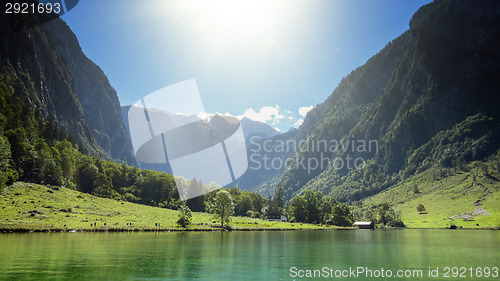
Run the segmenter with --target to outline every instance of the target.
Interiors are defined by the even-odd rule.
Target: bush
[[[184,205],[183,204],[180,208],[179,213],[179,218],[177,222],[180,226],[185,227],[192,222],[192,215],[191,211],[188,206]]]
[[[253,212],[251,216],[251,218],[261,219],[259,218],[261,218],[261,214],[258,212]]]
[[[417,210],[420,214],[425,213],[426,210],[423,204],[419,204],[417,207]]]
[[[139,202],[140,200],[140,198],[137,198],[134,194],[130,193],[126,193],[124,196],[124,199],[129,202]]]

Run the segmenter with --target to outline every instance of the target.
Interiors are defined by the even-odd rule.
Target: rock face
[[[88,125],[92,128],[97,142],[106,152],[110,153],[113,158],[120,159],[128,163],[134,163],[134,157],[129,136],[124,126],[121,116],[121,110],[118,98],[116,92],[110,84],[107,78],[101,69],[83,54],[79,45],[76,37],[66,24],[58,20],[48,22],[47,26],[54,39],[57,49],[66,59],[74,79],[75,90],[78,97],[84,113],[84,119]]]
[[[76,37],[67,25],[61,19],[55,19],[44,24],[18,32],[12,31],[9,27],[10,22],[6,15],[2,14],[0,20],[2,27],[0,31],[1,40],[0,49],[0,72],[13,79],[5,79],[8,84],[15,80],[22,81],[23,90],[16,91],[17,95],[38,110],[44,116],[53,116],[59,126],[65,128],[88,153],[110,159],[120,160],[130,164],[136,163],[129,137],[122,120],[117,94],[100,68],[84,55]]]
[[[305,166],[295,165],[284,170],[276,179],[267,181],[283,185],[287,200],[310,189],[330,194],[343,201],[358,200],[381,191],[398,182],[432,167],[453,167],[459,163],[481,160],[496,153],[500,147],[500,114],[498,110],[500,81],[497,77],[500,72],[500,1],[458,1],[440,0],[423,6],[411,20],[409,30],[391,42],[363,65],[345,77],[327,100],[308,113],[295,138],[316,146],[321,141],[337,141],[345,144],[354,140],[356,147],[338,151],[305,149],[296,152],[292,155],[296,162],[304,161]],[[314,169],[308,165],[310,159],[333,159],[362,158],[366,165],[361,169],[350,169],[345,167],[326,166]],[[378,146],[368,149],[358,148],[358,141],[367,142],[375,140]],[[267,188],[271,189],[275,186],[270,184]]]

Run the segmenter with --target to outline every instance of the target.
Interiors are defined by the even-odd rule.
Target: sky
[[[391,41],[407,30],[409,21],[418,8],[431,1],[425,0],[406,1],[394,0],[354,0],[350,1],[328,0],[145,0],[138,1],[126,0],[80,0],[79,4],[62,17],[77,36],[84,53],[102,69],[117,92],[121,105],[130,105],[151,93],[168,86],[194,78],[205,110],[209,113],[216,113],[248,118],[266,123],[283,132],[300,125],[309,110],[326,100],[341,80],[353,70],[362,65]]]

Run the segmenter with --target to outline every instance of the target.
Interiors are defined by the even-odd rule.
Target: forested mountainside
[[[64,128],[68,134],[72,136],[81,148],[91,154],[109,159],[113,159],[132,164],[136,163],[130,140],[122,121],[117,94],[100,68],[87,58],[80,48],[77,38],[66,24],[58,18],[37,26],[19,31],[12,31],[11,22],[6,14],[0,14],[0,37],[3,41],[0,45],[0,73],[3,90],[13,94],[38,112],[45,119],[49,118],[53,119],[57,127]],[[31,22],[41,20],[32,15],[23,15],[23,20]]]
[[[433,168],[441,169],[466,167],[468,163],[478,160],[486,161],[500,149],[500,101],[498,76],[500,72],[500,1],[460,1],[438,0],[420,8],[411,19],[409,30],[391,42],[363,65],[345,77],[327,100],[310,111],[298,131],[296,138],[305,142],[303,148],[291,154],[294,162],[276,178],[269,178],[267,188],[272,190],[278,184],[284,187],[287,200],[310,189],[332,195],[342,201],[356,201],[379,192],[397,184],[409,177]],[[307,164],[311,160],[324,158],[344,160],[343,166],[338,162],[332,165],[314,169],[307,165],[301,166],[300,161]],[[324,146],[325,139],[330,144],[334,141],[340,144],[353,144],[345,149],[341,145],[337,151]],[[363,159],[364,167],[348,168],[346,160]],[[361,146],[372,141],[373,147]],[[315,150],[310,148],[319,144],[323,145]]]

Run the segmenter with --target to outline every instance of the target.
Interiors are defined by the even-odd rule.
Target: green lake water
[[[348,280],[500,280],[498,276],[494,277],[494,267],[500,267],[500,232],[477,230],[356,230],[351,231],[221,232],[180,232],[86,233],[22,233],[0,234],[0,280],[333,280],[337,279]],[[392,277],[367,278],[365,274],[343,277],[336,277],[358,267],[372,270],[373,275],[381,274],[382,269],[391,271]],[[396,277],[398,269],[407,274],[421,269],[424,276]],[[308,270],[316,270],[316,278],[299,278]],[[466,271],[466,277],[453,277],[452,267],[456,267],[459,273]],[[429,277],[429,268],[435,272],[437,267],[439,277]],[[442,277],[449,266],[449,278]],[[484,274],[481,278],[476,277],[476,272]],[[489,270],[490,277],[484,277]]]

